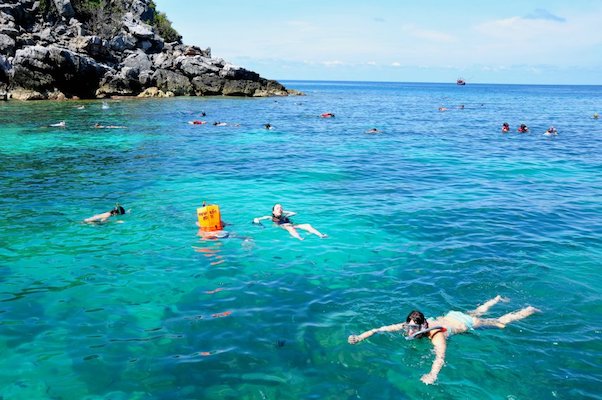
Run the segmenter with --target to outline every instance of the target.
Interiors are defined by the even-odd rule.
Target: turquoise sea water
[[[22,103],[0,103],[0,392],[2,399],[600,399],[602,383],[602,121],[590,117],[602,108],[602,87],[287,82],[308,96],[275,99],[197,98],[110,101],[106,110],[99,101]],[[543,311],[502,330],[481,330],[449,339],[446,364],[435,385],[426,386],[418,379],[429,370],[433,357],[429,341],[406,341],[399,334],[381,334],[351,347],[346,336],[401,321],[414,307],[433,317],[451,310],[469,310],[498,293],[511,299],[492,308],[492,317],[532,304]],[[268,214],[276,201],[295,212],[294,222],[311,224],[330,237],[307,236],[301,243],[270,223],[252,225],[252,218]],[[196,234],[196,209],[205,200],[219,205],[232,237],[218,241],[201,241]],[[111,208],[118,200],[130,213],[103,225],[83,225],[82,219]],[[531,134],[499,133],[504,120],[515,129],[522,122],[530,126]],[[126,129],[93,129],[94,123],[124,125]],[[549,139],[542,134],[552,124],[560,135]],[[241,126],[213,127],[212,121],[227,121]],[[336,113],[334,120],[317,118],[323,111]],[[378,136],[363,133],[373,126],[384,132]],[[188,125],[194,119],[208,120],[207,126]],[[47,126],[65,119],[65,129]],[[276,128],[268,132],[261,127],[268,121]]]

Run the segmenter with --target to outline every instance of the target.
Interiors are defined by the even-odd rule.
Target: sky
[[[155,0],[158,10],[164,12],[181,35],[184,43],[204,48],[211,47],[212,55],[256,72],[267,79],[288,80],[333,80],[411,82],[452,82],[461,77],[469,83],[547,84],[583,84],[602,85],[602,1],[598,0],[446,0],[225,0]]]

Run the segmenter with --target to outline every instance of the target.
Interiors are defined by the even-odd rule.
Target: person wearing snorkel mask
[[[95,215],[84,220],[84,222],[89,223],[95,222],[96,223],[102,223],[107,221],[111,216],[118,215],[122,215],[126,213],[125,209],[120,205],[117,203],[115,207],[111,210],[100,214]]]
[[[501,301],[507,302],[508,300],[498,295],[475,309],[466,313],[455,311],[450,311],[444,316],[426,320],[422,312],[414,310],[407,316],[406,322],[369,330],[359,335],[349,335],[348,343],[355,344],[379,332],[388,332],[405,331],[406,339],[429,338],[434,346],[435,356],[430,372],[421,376],[421,381],[426,384],[433,384],[437,379],[438,375],[444,364],[447,337],[479,328],[492,327],[503,329],[508,323],[526,318],[539,310],[531,306],[509,313],[497,318],[488,319],[480,317],[494,305]]]

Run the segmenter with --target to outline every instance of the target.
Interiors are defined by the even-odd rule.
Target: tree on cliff
[[[121,21],[133,2],[130,0],[71,0],[70,3],[73,8],[76,19],[83,22],[87,31],[104,39],[111,39],[121,28]],[[150,0],[148,4],[148,11],[141,15],[143,21],[154,27],[157,33],[167,42],[176,42],[181,43],[182,37],[172,25],[172,22],[167,18],[166,14],[157,10],[155,2]],[[53,5],[53,0],[40,0],[39,12],[48,17],[58,15],[56,9]]]

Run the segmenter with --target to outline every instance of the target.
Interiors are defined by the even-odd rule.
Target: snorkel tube
[[[446,332],[447,330],[445,327],[441,326],[434,326],[411,333],[411,335],[408,331],[408,335],[404,338],[407,340],[412,340],[417,338],[421,335],[434,330],[441,330],[442,332]]]

